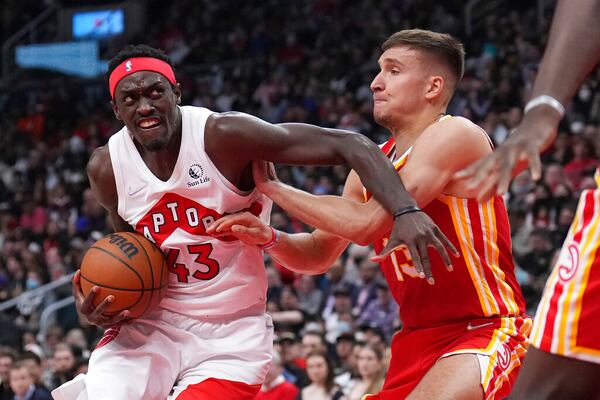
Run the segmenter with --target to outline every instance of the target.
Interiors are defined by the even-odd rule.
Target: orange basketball
[[[81,277],[80,281],[83,293],[87,295],[93,286],[97,286],[101,289],[94,298],[94,305],[98,305],[109,295],[113,295],[114,299],[104,314],[116,314],[127,309],[131,312],[130,317],[136,318],[158,305],[164,294],[168,283],[169,272],[162,252],[152,243],[140,234],[128,232],[118,232],[107,235],[96,242],[85,253],[81,266]]]

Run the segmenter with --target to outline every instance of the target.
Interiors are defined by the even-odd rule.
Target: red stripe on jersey
[[[386,155],[389,156],[389,154],[392,148],[394,147],[395,143],[394,138],[392,137],[381,147],[381,151]]]
[[[564,288],[564,283],[559,279],[557,279],[552,297],[550,298],[549,308],[540,345],[540,349],[550,351],[552,342],[554,327],[558,312],[559,311],[557,306],[559,299],[563,292]],[[594,202],[593,191],[589,191],[585,197],[585,200],[583,214],[583,220],[580,227],[573,237],[573,241],[579,244],[583,234],[584,229],[588,226],[592,219],[594,214]]]
[[[592,218],[594,214],[594,191],[590,190],[585,196],[585,200],[583,216],[583,223],[580,228],[575,234],[572,240],[580,245],[581,238],[584,230],[587,226]]]
[[[590,266],[590,271],[582,297],[580,310],[581,310],[578,320],[576,343],[577,347],[585,347],[591,349],[600,349],[600,344],[597,339],[598,335],[597,333],[600,329],[600,320],[597,315],[600,315],[600,300],[598,297],[600,282],[600,247],[598,247],[594,253],[594,260]]]

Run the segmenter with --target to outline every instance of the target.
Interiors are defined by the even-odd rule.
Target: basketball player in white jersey
[[[82,295],[78,272],[73,279],[76,305],[81,317],[96,325],[110,327],[91,356],[88,375],[67,383],[53,392],[55,399],[157,400],[162,399],[252,399],[259,389],[269,367],[272,342],[272,322],[265,313],[266,277],[260,248],[249,246],[233,238],[213,238],[205,232],[212,222],[225,214],[247,210],[267,223],[271,206],[270,200],[254,189],[250,165],[254,159],[301,164],[338,164],[346,162],[359,173],[365,184],[389,211],[398,213],[390,249],[401,243],[427,251],[428,246],[434,246],[450,264],[444,245],[452,246],[424,213],[403,213],[416,204],[406,192],[392,166],[375,145],[358,134],[300,124],[273,125],[241,113],[216,114],[204,108],[178,107],[181,92],[169,60],[163,53],[146,46],[133,46],[125,49],[110,62],[108,82],[115,116],[126,125],[92,154],[88,166],[88,174],[93,194],[108,212],[115,231],[134,230],[143,234],[165,252],[171,273],[167,294],[158,309],[130,323],[122,324],[128,315],[127,309],[113,318],[102,313],[113,299],[109,295],[96,309],[92,305],[94,290],[86,298]],[[276,241],[273,237],[261,247],[266,248]]]

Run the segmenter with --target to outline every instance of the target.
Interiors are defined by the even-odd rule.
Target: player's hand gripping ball
[[[155,308],[163,297],[168,283],[169,273],[163,254],[160,249],[140,234],[128,232],[117,232],[106,236],[94,243],[85,254],[81,264],[80,281],[83,294],[87,295],[94,286],[101,288],[94,298],[95,307],[109,295],[114,295],[114,300],[104,313],[108,315],[117,314],[124,310],[130,310],[130,318],[137,318],[149,310]]]

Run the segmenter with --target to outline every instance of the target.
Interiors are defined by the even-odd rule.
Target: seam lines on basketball
[[[149,267],[152,283],[151,281],[151,285],[153,288],[155,283],[154,279],[154,275],[153,266],[150,260],[150,258],[147,251],[146,252],[146,248],[136,236],[136,234],[130,233],[129,232],[127,236],[128,236],[135,240],[143,250],[147,261],[148,269]],[[149,307],[152,302],[152,299],[154,295],[154,291],[151,291],[149,300],[148,300],[145,308],[142,313],[143,314],[147,311]]]
[[[108,286],[106,284],[97,282],[90,279],[86,277],[82,274],[80,274],[80,277],[90,283],[96,286],[99,286],[104,288],[122,291],[129,292],[141,292],[141,293],[150,291],[154,291],[163,289],[169,285],[167,284],[158,287],[139,289],[131,289]]]
[[[117,260],[135,274],[138,278],[141,284],[141,290],[138,289],[139,293],[139,298],[131,305],[127,307],[129,308],[135,306],[143,297],[145,291],[145,287],[144,282],[141,276],[135,269],[130,266],[123,260],[103,248],[96,246],[91,246],[90,249],[95,249],[102,252]],[[121,290],[117,288],[113,288],[111,289]],[[133,289],[129,291],[134,291]],[[103,286],[105,285],[100,285]]]

